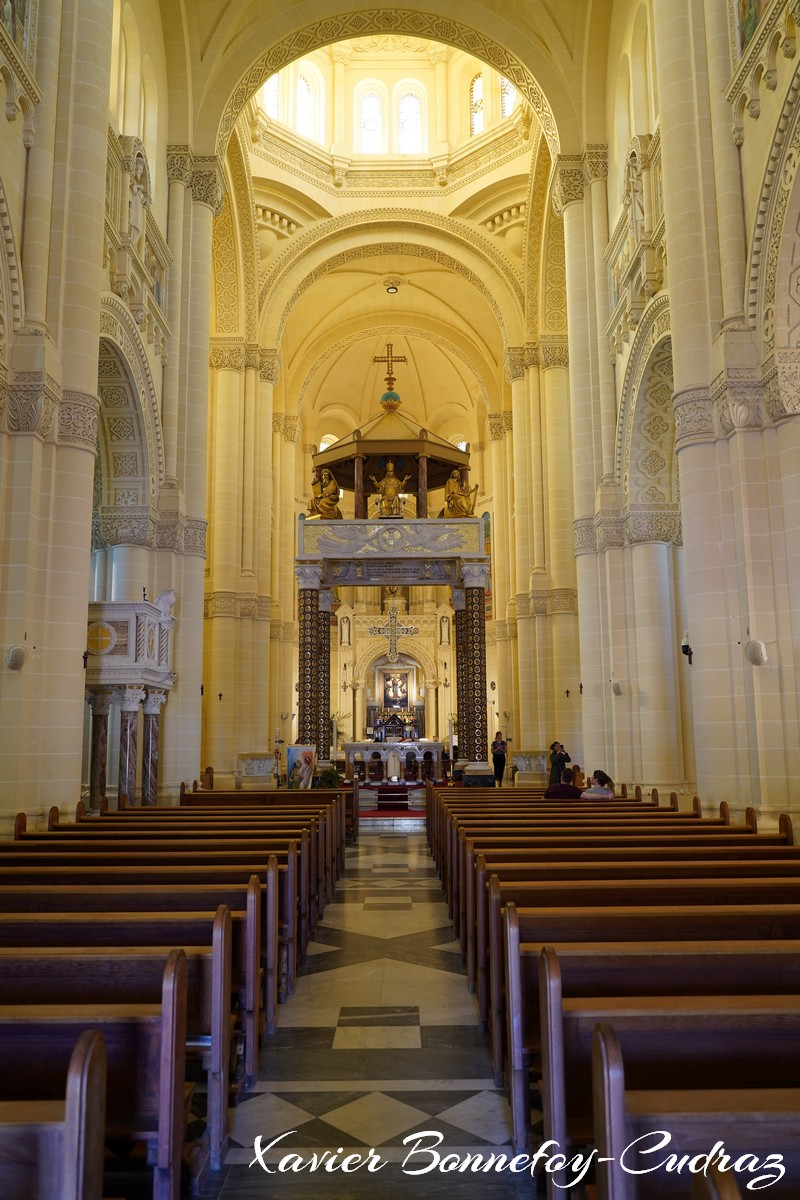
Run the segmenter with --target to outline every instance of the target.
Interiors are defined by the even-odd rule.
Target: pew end
[[[791,815],[787,812],[779,814],[778,828],[780,833],[784,836],[787,845],[796,845],[793,830],[793,821]]]

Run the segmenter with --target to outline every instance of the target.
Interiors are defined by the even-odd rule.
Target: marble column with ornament
[[[296,564],[295,569],[298,587],[299,651],[298,690],[298,740],[300,744],[317,744],[319,733],[319,599],[322,569],[319,564]]]
[[[106,796],[107,758],[108,742],[108,721],[110,709],[114,699],[114,689],[99,689],[88,694],[88,702],[92,711],[90,774],[90,804],[92,809],[100,809]]]
[[[470,760],[474,762],[488,762],[488,725],[486,679],[486,640],[485,591],[489,581],[489,564],[462,563],[462,575],[464,580],[466,652],[467,663],[466,700],[470,747]]]
[[[135,686],[124,686],[117,693],[120,710],[120,725],[118,791],[118,803],[121,808],[123,795],[127,800],[131,806],[135,803],[137,769],[138,727],[138,712],[146,694],[144,688]]]
[[[158,769],[159,747],[160,711],[167,699],[166,691],[157,689],[148,689],[144,702],[143,740],[142,751],[142,806],[156,806],[158,797]]]
[[[330,757],[331,737],[330,714],[331,710],[330,693],[330,616],[333,600],[332,592],[328,589],[324,589],[319,592],[318,607],[318,628],[319,632],[318,649],[318,732],[316,740],[318,761],[328,761]]]
[[[454,610],[455,668],[456,709],[458,728],[457,737],[458,757],[471,759],[470,726],[466,719],[467,705],[467,674],[465,593],[462,588],[452,588],[452,603]]]

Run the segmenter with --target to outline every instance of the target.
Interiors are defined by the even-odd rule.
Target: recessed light
[[[393,294],[397,293],[399,289],[396,285],[391,285],[386,288],[387,294]]]

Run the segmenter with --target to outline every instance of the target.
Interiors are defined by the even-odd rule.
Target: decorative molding
[[[618,511],[604,511],[594,518],[595,544],[593,548],[597,553],[601,553],[611,548],[622,547],[625,543],[625,520],[623,514]]]
[[[158,717],[163,706],[166,702],[168,697],[167,692],[148,688],[146,694],[143,704],[143,710],[145,715]]]
[[[596,181],[603,181],[607,179],[608,173],[608,148],[606,144],[587,144],[582,155],[582,168],[584,183],[588,185]]]
[[[104,408],[125,407],[131,402],[128,387],[123,385],[129,377],[136,391],[144,433],[150,477],[163,483],[165,475],[165,455],[159,402],[144,343],[133,316],[125,304],[115,296],[106,293],[101,300],[100,325],[101,342],[100,353],[101,366],[100,377],[107,380],[113,378],[115,383],[101,385],[101,394]],[[110,355],[104,352],[102,339],[107,339],[123,357],[129,371],[124,371],[116,361],[109,362]],[[120,403],[115,403],[109,388],[121,388]]]
[[[61,401],[58,413],[58,442],[62,445],[69,445],[95,453],[97,448],[99,409],[100,405],[99,397],[93,394],[70,390],[62,392]]]
[[[573,523],[574,543],[576,556],[589,553],[596,553],[598,548],[596,531],[594,518],[578,518]]]
[[[715,440],[714,406],[708,389],[696,388],[677,393],[672,397],[676,424],[676,437],[675,444],[678,451],[687,446]]]
[[[188,187],[191,183],[193,163],[193,159],[189,145],[174,145],[167,147],[167,176],[168,182],[179,182]]]
[[[54,428],[60,401],[60,390],[56,381],[44,371],[17,371],[12,373],[7,392],[6,424],[8,432],[34,434],[44,440],[48,439]]]
[[[584,181],[582,159],[577,155],[559,155],[555,160],[552,185],[552,203],[555,214],[560,217],[568,206],[573,203],[582,202],[584,193]]]
[[[323,567],[318,564],[303,564],[295,563],[294,569],[299,589],[319,591],[321,586],[323,571]]]
[[[563,368],[569,368],[569,354],[568,341],[567,337],[543,336],[540,340],[539,347],[542,367],[546,369],[558,367]]]
[[[461,569],[461,573],[465,589],[479,588],[485,589],[489,586],[490,578],[490,567],[488,563],[478,563],[462,562]]]
[[[502,440],[504,433],[503,413],[487,413],[487,421],[489,428],[489,441],[494,442]]]
[[[765,381],[765,396],[769,410],[773,420],[800,413],[800,350],[790,350],[782,349],[776,352],[777,364],[768,377],[769,384]]]
[[[285,415],[284,420],[283,435],[285,442],[297,445],[300,439],[301,425],[299,416],[291,415]]]
[[[631,545],[656,542],[671,544],[677,540],[680,530],[680,517],[678,504],[646,505],[631,505],[626,513],[625,525],[626,541]]]
[[[519,593],[514,597],[515,603],[517,619],[531,616],[531,599],[528,593]]]
[[[269,348],[260,348],[259,367],[261,380],[276,386],[280,380],[281,362],[277,349]]]
[[[183,554],[186,520],[184,515],[174,510],[167,510],[158,513],[155,535],[155,545],[157,549],[164,549]]]
[[[209,207],[215,218],[219,216],[226,198],[225,182],[222,166],[223,156],[203,156],[193,158],[191,181],[191,189],[194,202]]]
[[[154,547],[156,538],[157,515],[148,507],[142,506],[131,506],[123,509],[101,508],[98,518],[99,532],[106,546],[116,546],[120,545]]]
[[[510,383],[523,379],[525,370],[525,354],[524,347],[520,346],[506,346],[504,353],[503,369],[506,381]]]
[[[206,544],[207,524],[205,520],[187,518],[184,535],[184,554],[206,558]]]
[[[241,371],[245,368],[246,356],[245,344],[238,338],[229,340],[221,337],[211,337],[209,341],[209,365],[216,370],[226,370]]]

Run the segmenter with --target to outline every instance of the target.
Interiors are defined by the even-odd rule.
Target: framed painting
[[[287,780],[289,789],[311,789],[314,775],[316,752],[316,745],[289,745],[286,750],[287,760]]]
[[[383,672],[383,703],[385,708],[406,708],[408,703],[408,672]]]

